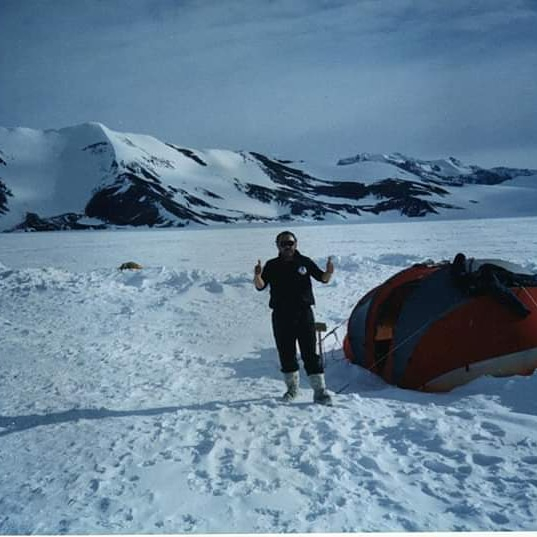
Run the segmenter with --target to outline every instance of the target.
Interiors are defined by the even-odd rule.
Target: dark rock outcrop
[[[0,182],[0,214],[5,214],[9,211],[8,204],[8,197],[12,197],[13,195],[12,193],[4,183],[1,179]]]
[[[106,229],[106,224],[82,224],[78,221],[86,216],[82,214],[70,213],[47,218],[41,218],[38,214],[29,212],[21,223],[14,227],[11,231],[48,231],[71,230],[100,229]]]

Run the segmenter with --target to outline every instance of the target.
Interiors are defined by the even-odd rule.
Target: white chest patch
[[[307,273],[307,268],[304,266],[300,266],[297,270],[300,275],[306,275]]]

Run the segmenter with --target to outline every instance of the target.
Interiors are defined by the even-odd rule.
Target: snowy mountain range
[[[465,164],[454,158],[430,161],[415,159],[396,153],[386,155],[365,153],[342,159],[333,165],[280,159],[254,152],[213,149],[198,150],[164,142],[150,136],[112,131],[100,123],[87,123],[58,130],[0,129],[0,231],[34,231],[68,229],[102,229],[130,226],[169,227],[256,222],[315,221],[348,222],[396,220],[417,217],[448,219],[525,216],[535,215],[537,204],[537,170],[498,167],[490,169]]]

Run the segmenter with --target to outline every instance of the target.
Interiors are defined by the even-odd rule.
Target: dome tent
[[[389,383],[404,388],[428,391],[447,391],[482,375],[506,376],[516,374],[531,374],[537,366],[537,278],[519,266],[502,260],[468,259],[462,254],[458,254],[452,262],[417,264],[403,270],[369,292],[359,300],[349,318],[344,344],[345,355],[349,361],[372,371]]]

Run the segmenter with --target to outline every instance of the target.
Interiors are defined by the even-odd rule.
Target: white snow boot
[[[332,405],[332,399],[330,395],[326,389],[325,378],[323,373],[319,374],[313,374],[308,376],[310,384],[314,391],[314,395],[313,399],[314,403],[330,406]]]
[[[285,383],[287,387],[287,390],[283,396],[282,399],[287,402],[294,400],[297,396],[299,391],[299,371],[288,373],[284,373],[284,377]]]

